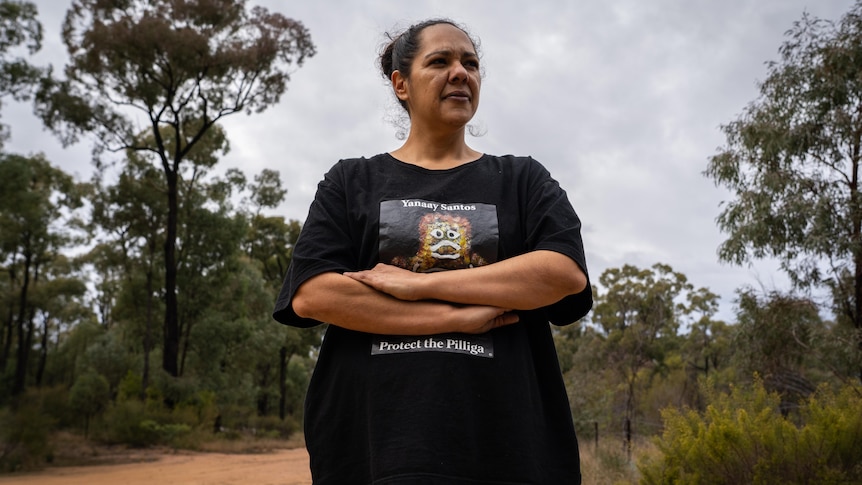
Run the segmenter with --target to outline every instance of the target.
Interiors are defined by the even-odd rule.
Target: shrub
[[[52,459],[52,451],[49,439],[50,433],[54,425],[54,420],[43,411],[41,396],[28,393],[22,397],[17,410],[13,411],[7,408],[0,410],[0,471],[15,471],[35,469],[39,468]]]
[[[110,400],[110,390],[108,380],[103,376],[90,370],[77,378],[69,393],[69,404],[72,409],[84,416],[84,424],[85,436],[87,436],[89,431],[89,423],[91,418],[102,411],[106,407]]]
[[[277,416],[258,416],[253,418],[249,424],[254,431],[254,436],[269,438],[281,438],[286,439],[292,436],[299,428],[298,422],[293,418],[288,416],[283,421]]]
[[[711,402],[703,413],[669,408],[662,411],[665,428],[657,444],[662,453],[661,457],[643,460],[640,466],[644,484],[675,483],[681,484],[770,483],[858,483],[862,478],[862,425],[862,387],[847,387],[837,394],[824,387],[801,406],[798,425],[785,418],[779,410],[779,395],[767,393],[761,382],[756,381],[750,388],[735,387],[728,393],[707,392]]]
[[[144,403],[134,400],[127,400],[118,402],[109,408],[104,417],[105,425],[99,437],[101,440],[113,443],[123,443],[137,447],[143,447],[155,445],[159,440],[159,435],[151,427],[142,424],[151,419]]]

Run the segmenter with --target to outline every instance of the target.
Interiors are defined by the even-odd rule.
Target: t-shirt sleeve
[[[558,302],[546,308],[549,320],[556,325],[564,325],[572,323],[585,316],[593,306],[592,291],[588,273],[581,234],[581,223],[565,192],[559,184],[540,163],[530,159],[531,164],[529,180],[526,226],[526,245],[529,250],[550,250],[566,255],[576,262],[587,277],[587,287],[577,294],[567,296]]]
[[[322,323],[315,320],[298,317],[293,309],[292,300],[298,287],[313,276],[328,272],[343,272],[356,269],[355,256],[349,231],[349,224],[340,162],[328,172],[320,183],[299,237],[294,247],[290,264],[273,312],[273,319],[284,324],[299,327],[309,327]]]

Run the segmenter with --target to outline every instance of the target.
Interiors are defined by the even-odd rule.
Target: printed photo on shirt
[[[381,203],[380,214],[379,252],[381,262],[393,265],[416,272],[428,272],[475,267],[496,262],[499,237],[496,207],[488,204],[464,203],[443,203],[412,199],[385,201]]]

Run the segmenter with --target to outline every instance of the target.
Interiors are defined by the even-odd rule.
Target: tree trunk
[[[279,403],[279,418],[283,421],[286,415],[286,394],[287,388],[286,384],[287,356],[287,347],[282,346],[279,352],[279,390],[280,394]]]
[[[855,243],[854,260],[854,296],[852,320],[856,331],[856,346],[857,356],[862,358],[862,214],[858,212],[860,194],[859,190],[860,146],[858,137],[851,156],[852,164],[852,175],[849,188],[850,194],[852,229],[852,239]],[[858,370],[858,378],[862,383],[862,364]]]
[[[177,295],[176,287],[177,279],[176,245],[178,218],[178,171],[165,166],[165,170],[168,192],[168,210],[166,239],[164,244],[165,266],[165,305],[163,355],[163,369],[171,376],[175,377],[179,376],[178,363],[180,334],[179,329]]]
[[[857,254],[855,258],[855,294],[853,322],[855,330],[857,355],[862,359],[862,256]],[[862,365],[859,366],[858,373],[858,378],[862,383]]]
[[[187,322],[179,326],[180,330],[180,335],[185,335],[184,338],[181,338],[182,344],[182,351],[180,355],[180,361],[179,365],[178,376],[182,376],[184,373],[184,367],[189,346],[190,339],[191,323],[190,321],[185,321]],[[184,315],[184,320],[186,320],[187,315]]]
[[[267,389],[268,386],[269,374],[271,367],[270,363],[259,368],[261,377],[259,382],[260,388],[260,392],[258,396],[257,405],[258,416],[267,416],[269,409],[269,393]]]
[[[29,357],[27,339],[25,332],[25,325],[27,305],[27,293],[29,289],[30,277],[30,269],[32,262],[32,255],[26,252],[24,260],[24,274],[19,299],[19,305],[17,321],[18,346],[16,356],[16,367],[12,390],[12,396],[17,396],[23,393],[25,385],[27,362]]]
[[[9,309],[5,323],[5,333],[2,346],[0,349],[0,375],[6,370],[9,356],[11,352],[11,344],[14,333],[14,305],[9,304]]]
[[[49,316],[43,313],[43,329],[41,339],[41,344],[38,367],[36,377],[35,383],[37,387],[41,387],[43,377],[48,353],[48,344]]]
[[[12,264],[9,269],[9,281],[10,295],[5,331],[6,329],[2,350],[0,350],[0,373],[5,372],[11,352],[11,345],[14,337],[15,321],[15,306],[12,302],[12,290],[15,286],[16,274],[14,268],[14,263],[17,258],[17,254],[12,254]]]
[[[19,345],[17,355],[15,378],[13,386],[12,396],[18,396],[22,394],[26,388],[26,381],[27,371],[34,330],[34,326],[35,310],[31,310],[27,319],[25,319],[26,323],[26,331],[25,333],[24,322],[19,322]]]
[[[147,293],[145,315],[145,329],[143,345],[144,349],[144,360],[141,385],[140,396],[141,401],[145,401],[147,389],[149,387],[150,357],[150,353],[152,345],[153,295],[153,274],[152,263],[154,254],[154,242],[150,244],[150,261],[146,276],[146,289]]]

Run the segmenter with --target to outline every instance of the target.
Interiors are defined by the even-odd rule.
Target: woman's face
[[[410,78],[406,79],[394,74],[393,79],[396,95],[407,102],[412,125],[428,123],[432,126],[442,124],[462,127],[468,123],[478,108],[481,79],[478,56],[472,42],[464,32],[450,24],[438,24],[425,28],[420,34],[420,48],[412,62]]]

